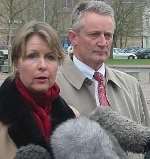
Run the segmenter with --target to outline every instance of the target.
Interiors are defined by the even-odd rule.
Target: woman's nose
[[[41,70],[41,68],[44,69],[47,67],[47,64],[45,59],[44,58],[40,58],[38,64],[38,66]]]

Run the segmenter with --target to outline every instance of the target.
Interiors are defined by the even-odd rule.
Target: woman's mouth
[[[48,78],[43,76],[39,77],[36,77],[35,80],[39,83],[44,83],[48,81]]]

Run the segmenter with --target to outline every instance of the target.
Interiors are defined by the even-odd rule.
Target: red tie
[[[108,100],[106,96],[106,92],[104,84],[104,78],[102,74],[98,72],[95,72],[94,75],[94,79],[98,81],[98,91],[99,101],[102,106],[109,106],[110,105]]]

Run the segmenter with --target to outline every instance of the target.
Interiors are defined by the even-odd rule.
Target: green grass
[[[107,64],[112,65],[150,65],[150,59],[109,59],[107,62]]]

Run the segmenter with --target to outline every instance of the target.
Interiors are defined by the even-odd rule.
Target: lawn
[[[107,62],[107,64],[112,65],[150,65],[150,59],[109,59]]]

